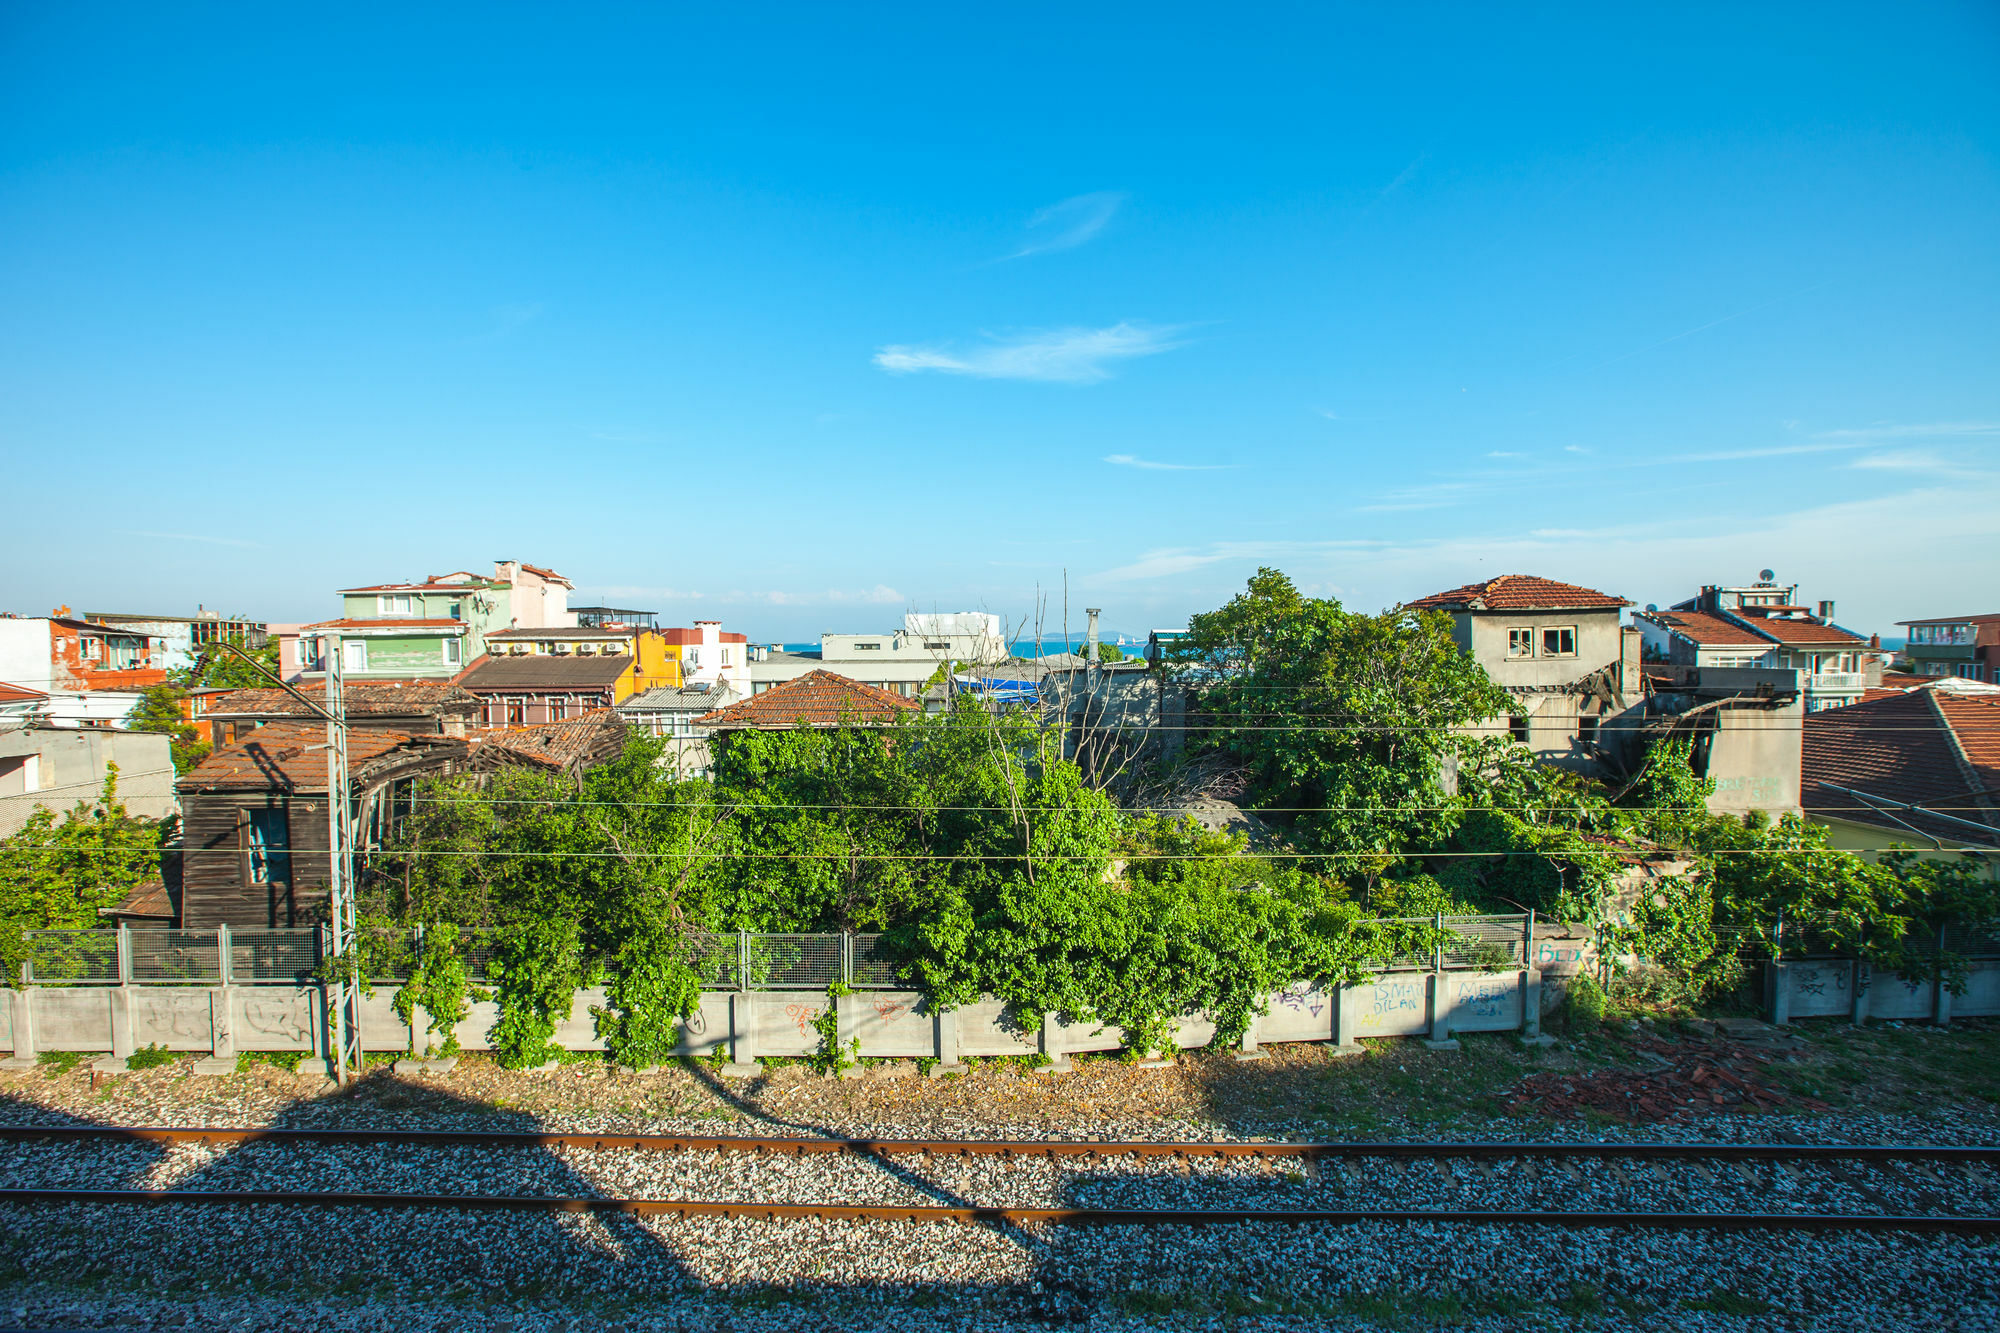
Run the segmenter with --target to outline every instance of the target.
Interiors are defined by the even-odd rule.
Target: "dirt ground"
[[[1524,1047],[1508,1036],[1463,1036],[1458,1051],[1432,1051],[1413,1040],[1367,1042],[1357,1055],[1314,1044],[1269,1046],[1266,1060],[1239,1063],[1230,1053],[1189,1052],[1167,1068],[1141,1068],[1114,1058],[1076,1058],[1074,1071],[1050,1076],[1013,1061],[976,1061],[964,1075],[936,1080],[917,1077],[912,1062],[888,1062],[847,1080],[815,1075],[801,1065],[779,1065],[757,1080],[726,1080],[693,1063],[637,1075],[587,1056],[550,1071],[509,1071],[471,1054],[448,1074],[396,1075],[373,1057],[365,1080],[343,1091],[309,1066],[294,1072],[247,1058],[232,1076],[195,1076],[189,1060],[122,1074],[92,1073],[87,1060],[50,1057],[33,1070],[0,1074],[0,1094],[15,1119],[40,1107],[95,1121],[168,1124],[477,1116],[560,1127],[752,1134],[891,1133],[907,1137],[1297,1137],[1343,1139],[1544,1135],[1610,1125],[1694,1124],[1716,1116],[1873,1114],[2000,1124],[2000,1022],[1974,1020],[1943,1031],[1920,1025],[1803,1024],[1784,1033],[1757,1023],[1625,1023],[1560,1036],[1551,1048]]]

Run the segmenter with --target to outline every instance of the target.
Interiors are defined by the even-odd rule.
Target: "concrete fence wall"
[[[22,1062],[46,1051],[105,1052],[120,1058],[151,1044],[178,1051],[207,1052],[224,1062],[245,1051],[324,1051],[326,999],[320,986],[28,985],[0,993],[0,1041]],[[1541,974],[1535,969],[1384,972],[1359,985],[1322,989],[1299,984],[1275,995],[1240,1044],[1247,1055],[1266,1042],[1312,1041],[1351,1046],[1360,1038],[1415,1036],[1441,1042],[1460,1032],[1517,1032],[1539,1036]],[[1114,1025],[1064,1023],[1051,1016],[1034,1028],[1023,1027],[999,1000],[937,1012],[916,991],[864,989],[839,998],[838,1031],[842,1047],[857,1039],[861,1057],[936,1059],[949,1067],[968,1057],[1040,1054],[1061,1067],[1066,1054],[1123,1049],[1126,1034]],[[762,1058],[816,1054],[822,1038],[814,1025],[830,1001],[822,992],[792,991],[703,991],[698,1010],[686,1021],[680,1054],[705,1057],[719,1049],[739,1064]],[[424,1051],[428,1018],[419,1008],[407,1026],[393,1009],[398,987],[378,986],[362,1005],[362,1047],[377,1052]],[[554,1034],[554,1043],[568,1050],[601,1050],[592,1010],[607,1003],[602,988],[579,990],[569,1018]],[[486,1049],[499,1007],[491,1001],[474,1004],[455,1034],[465,1050]],[[1193,1015],[1177,1025],[1173,1040],[1180,1049],[1212,1044],[1216,1025]]]
[[[1868,1019],[1948,1022],[1953,1018],[2000,1016],[2000,959],[1978,959],[1968,962],[1965,990],[1955,995],[1944,982],[1906,977],[1897,973],[1873,973],[1866,963],[1845,959],[1807,959],[1766,963],[1765,1002],[1769,1020],[1781,1024],[1804,1018],[1842,1018],[1858,1023]]]

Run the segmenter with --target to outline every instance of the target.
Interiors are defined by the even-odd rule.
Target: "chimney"
[[[1820,600],[1818,604],[1818,618],[1822,621],[1831,623],[1835,614],[1835,602],[1831,600]]]
[[[1881,637],[1879,632],[1871,634],[1869,642],[1869,646],[1871,650],[1880,650],[1881,646]]]
[[[1094,665],[1099,661],[1099,649],[1100,639],[1099,626],[1100,608],[1085,608],[1088,619],[1087,638],[1087,661]]]

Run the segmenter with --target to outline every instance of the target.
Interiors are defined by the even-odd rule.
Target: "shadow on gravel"
[[[370,1299],[417,1303],[429,1327],[487,1329],[496,1313],[529,1310],[631,1327],[706,1328],[747,1321],[754,1327],[865,1327],[886,1300],[923,1321],[950,1325],[953,1311],[1034,1324],[1065,1324],[1086,1318],[1097,1301],[1087,1262],[1055,1253],[1075,1238],[1071,1228],[967,1228],[958,1224],[856,1223],[484,1211],[473,1209],[13,1201],[0,1204],[0,1292],[55,1291],[70,1314],[47,1327],[131,1324],[119,1311],[150,1298],[189,1308],[216,1297],[266,1298],[303,1313]],[[479,1166],[480,1149],[260,1144],[217,1145],[209,1161],[168,1179],[157,1173],[179,1149],[137,1138],[115,1142],[8,1144],[0,1186],[228,1192],[254,1190],[597,1196],[609,1192],[550,1150],[524,1147],[504,1170]],[[537,1131],[538,1120],[382,1073],[345,1093],[295,1102],[272,1122],[276,1128],[456,1128]],[[66,1127],[105,1124],[0,1092],[0,1123]],[[876,1156],[877,1166],[939,1204],[968,1203],[895,1158]],[[718,1082],[717,1091],[771,1130],[821,1136],[830,1130],[761,1113]],[[909,1253],[905,1270],[883,1259]]]

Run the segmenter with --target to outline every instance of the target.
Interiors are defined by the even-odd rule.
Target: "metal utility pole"
[[[327,741],[330,875],[329,890],[331,953],[337,967],[329,999],[331,1038],[330,1060],[337,1083],[344,1085],[361,1072],[360,1025],[361,983],[359,968],[353,865],[353,817],[348,778],[348,729],[344,705],[342,639],[338,632],[319,635],[319,653],[325,685],[321,703],[315,701],[276,675],[239,646],[220,638],[204,646],[194,668],[197,681],[205,670],[209,655],[220,648],[236,655],[327,722]]]
[[[361,999],[353,861],[353,816],[348,777],[348,730],[344,704],[342,635],[332,632],[321,637],[327,740],[330,871],[329,896],[332,954],[336,960],[335,991],[331,996],[332,1062],[336,1082],[342,1086],[361,1072]]]

